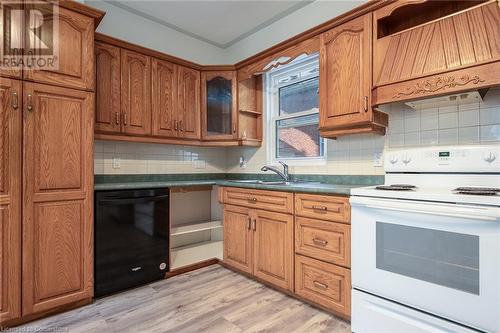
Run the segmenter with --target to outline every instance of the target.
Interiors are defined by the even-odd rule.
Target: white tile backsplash
[[[389,149],[396,148],[450,144],[468,144],[500,142],[500,87],[489,91],[484,98],[483,102],[471,104],[420,110],[416,111],[401,103],[383,106],[383,110],[389,113],[389,125],[387,135],[364,134],[340,137],[336,140],[327,139],[327,162],[312,166],[291,166],[292,173],[331,174],[360,174],[375,175],[384,173],[383,167],[374,166],[373,155]],[[107,141],[95,141],[95,174],[194,173],[217,173],[221,172],[240,173],[257,173],[267,161],[266,143],[264,142],[261,148],[215,148],[117,142]],[[112,158],[121,158],[121,169],[112,169]],[[240,157],[244,157],[247,165],[242,169],[239,164]]]

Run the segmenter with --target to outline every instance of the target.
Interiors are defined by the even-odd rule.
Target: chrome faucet
[[[285,182],[289,182],[290,180],[290,178],[288,170],[288,165],[285,163],[281,161],[277,161],[283,166],[283,172],[282,172],[275,167],[266,165],[261,168],[261,171],[265,171],[264,172],[268,171],[272,171],[274,172],[282,178]]]

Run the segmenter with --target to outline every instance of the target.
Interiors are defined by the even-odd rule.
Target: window
[[[268,133],[268,158],[270,163],[274,163],[278,160],[283,160],[291,164],[316,163],[324,163],[326,143],[324,139],[320,137],[318,128],[319,120],[319,96],[318,92],[319,84],[319,71],[318,54],[300,58],[287,65],[281,66],[266,75],[267,98],[266,103],[267,114],[270,119]]]

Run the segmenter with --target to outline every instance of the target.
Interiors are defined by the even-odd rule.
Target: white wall
[[[236,63],[268,48],[329,20],[358,6],[367,1],[351,0],[316,0],[316,1],[300,9],[281,19],[249,36],[227,48],[225,54],[225,63]]]
[[[136,44],[190,61],[202,64],[221,64],[221,60],[225,57],[225,50],[210,44],[191,37],[165,26],[139,16],[100,0],[85,0],[85,4],[107,12],[96,31]]]

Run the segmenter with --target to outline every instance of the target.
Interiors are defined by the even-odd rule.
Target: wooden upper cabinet
[[[119,133],[122,128],[121,100],[120,73],[120,48],[105,43],[95,42],[96,68],[96,99],[95,122],[95,128],[96,132],[113,133]]]
[[[223,71],[221,72],[202,72],[201,77],[202,122],[202,138],[208,140],[228,140],[237,139],[237,118],[238,114],[237,93],[237,80],[235,71]]]
[[[249,208],[226,205],[224,207],[224,262],[242,271],[249,273],[253,273],[253,252],[253,231],[251,227],[252,220],[251,219],[252,214]]]
[[[74,12],[62,7],[58,7],[58,17],[57,17],[59,33],[54,35],[54,47],[57,51],[58,61],[56,68],[52,70],[24,69],[24,79],[37,82],[51,84],[66,87],[88,90],[94,90],[94,19],[90,17]],[[53,14],[46,11],[46,7],[35,4],[26,3],[26,10],[36,9],[40,11],[44,14],[44,20],[53,20]],[[24,45],[27,48],[26,52],[36,54],[38,51],[29,45]],[[47,33],[52,34],[52,31],[40,31],[41,34]]]
[[[0,18],[5,21],[0,24],[0,36],[2,36],[2,43],[6,43],[2,47],[2,55],[8,59],[15,59],[22,55],[21,47],[24,45],[24,27],[20,21],[22,18],[14,15],[10,16],[3,11],[10,10],[19,8],[21,2],[13,1],[10,3],[6,1],[2,1],[0,7]],[[17,66],[9,69],[5,68],[0,69],[0,76],[21,79],[22,77],[22,66]],[[9,26],[18,27],[18,31],[9,31]],[[10,38],[12,50],[9,49],[9,44],[7,40],[7,36]]]
[[[375,11],[373,25],[373,60],[374,66],[373,79],[375,88],[373,104],[381,104],[477,89],[500,84],[500,28],[500,7],[497,1],[417,1],[397,1]]]
[[[153,135],[165,137],[176,137],[179,129],[179,123],[177,105],[177,65],[169,62],[157,59],[153,59],[152,64],[152,127]]]
[[[94,102],[93,93],[71,89],[31,83],[24,83],[23,92],[24,98],[23,175],[24,179],[23,208],[23,315],[39,313],[62,305],[93,297],[93,203],[93,116]]]
[[[371,74],[372,70],[371,55],[371,12],[334,28],[322,34],[320,38],[320,131],[322,136],[329,137],[334,137],[338,135],[362,132],[369,132],[375,130],[385,133],[385,124],[377,119],[376,115],[377,111],[371,109]]]
[[[259,278],[287,290],[293,290],[293,286],[294,282],[293,277],[294,244],[293,237],[293,216],[291,215],[260,210],[254,210],[253,212],[254,248],[254,255],[253,259],[254,267],[254,275]]]
[[[143,54],[123,49],[121,51],[121,107],[124,132],[128,134],[139,135],[151,135],[151,58]]]
[[[200,72],[183,66],[178,66],[178,96],[177,105],[179,120],[179,136],[183,138],[194,139],[201,139],[201,127],[200,123],[201,119],[200,112]]]
[[[1,78],[0,83],[0,327],[7,321],[21,316],[21,183],[21,158],[22,136],[21,122],[22,108],[22,86],[21,81]]]

